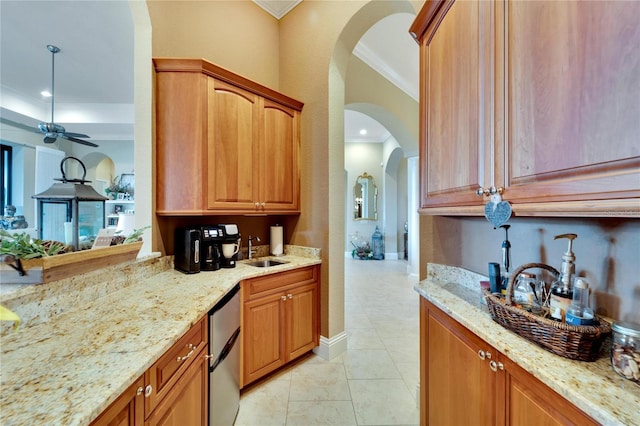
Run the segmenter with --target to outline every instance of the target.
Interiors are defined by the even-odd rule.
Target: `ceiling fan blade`
[[[92,142],[87,141],[73,137],[68,134],[62,134],[61,137],[70,141],[93,147],[98,147],[98,145]]]
[[[62,133],[66,136],[77,138],[90,138],[90,136],[84,134],[78,133],[68,132],[64,132]]]
[[[30,126],[2,117],[0,117],[0,123],[9,125],[26,131],[33,132],[41,132],[38,128]]]

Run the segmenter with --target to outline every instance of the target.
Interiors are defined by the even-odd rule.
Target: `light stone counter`
[[[2,336],[0,358],[0,425],[87,425],[137,379],[196,322],[203,316],[237,283],[244,279],[321,263],[319,250],[289,246],[286,255],[277,258],[290,263],[267,268],[257,268],[238,261],[236,268],[187,275],[166,267],[172,263],[162,259],[155,262],[165,267],[145,265],[146,277],[137,276],[136,280],[89,299],[72,291],[67,292],[73,300],[65,300],[67,293],[62,291],[55,295],[48,294],[46,298],[57,300],[46,304],[66,306],[61,312],[48,313],[45,321],[27,317],[26,325],[15,332],[8,332]],[[32,297],[39,290],[32,287],[24,297]],[[124,269],[135,275],[135,265],[129,265]],[[75,277],[75,284],[80,286],[83,277]],[[47,292],[47,286],[39,286],[41,292]],[[3,303],[18,300],[5,298]],[[11,306],[19,312],[21,306]],[[87,274],[92,279],[98,279],[95,275]],[[101,270],[103,276],[110,270]]]
[[[609,359],[608,339],[604,344],[604,349],[601,358],[594,362],[573,361],[551,353],[508,330],[493,321],[486,306],[481,303],[480,280],[487,280],[487,277],[459,268],[429,263],[427,278],[415,285],[415,290],[421,295],[551,388],[603,425],[640,425],[640,386],[619,376],[612,370]]]

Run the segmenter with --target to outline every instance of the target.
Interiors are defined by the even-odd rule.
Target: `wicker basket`
[[[586,326],[576,326],[554,321],[531,313],[512,304],[515,279],[523,271],[534,268],[545,269],[558,277],[558,271],[552,267],[541,263],[527,263],[515,269],[508,283],[506,299],[499,298],[491,294],[489,290],[484,290],[486,302],[493,320],[504,327],[533,342],[553,353],[570,359],[582,361],[594,361],[598,358],[602,343],[611,332],[611,327],[607,322],[597,317],[598,325]]]

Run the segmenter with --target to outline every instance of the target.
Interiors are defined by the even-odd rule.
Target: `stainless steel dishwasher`
[[[209,341],[210,345],[209,382],[209,426],[232,426],[238,413],[240,396],[239,385],[240,362],[239,353],[240,317],[240,299],[239,286],[238,284],[213,307],[209,314]]]

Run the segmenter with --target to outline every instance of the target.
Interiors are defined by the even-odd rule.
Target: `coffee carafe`
[[[223,268],[234,268],[236,264],[237,256],[239,249],[239,240],[241,236],[239,232],[236,224],[222,224],[218,226],[222,234],[221,237],[221,249],[220,266]]]
[[[217,226],[212,225],[210,226],[201,226],[201,271],[215,271],[221,269],[221,254],[223,238],[221,229]]]

